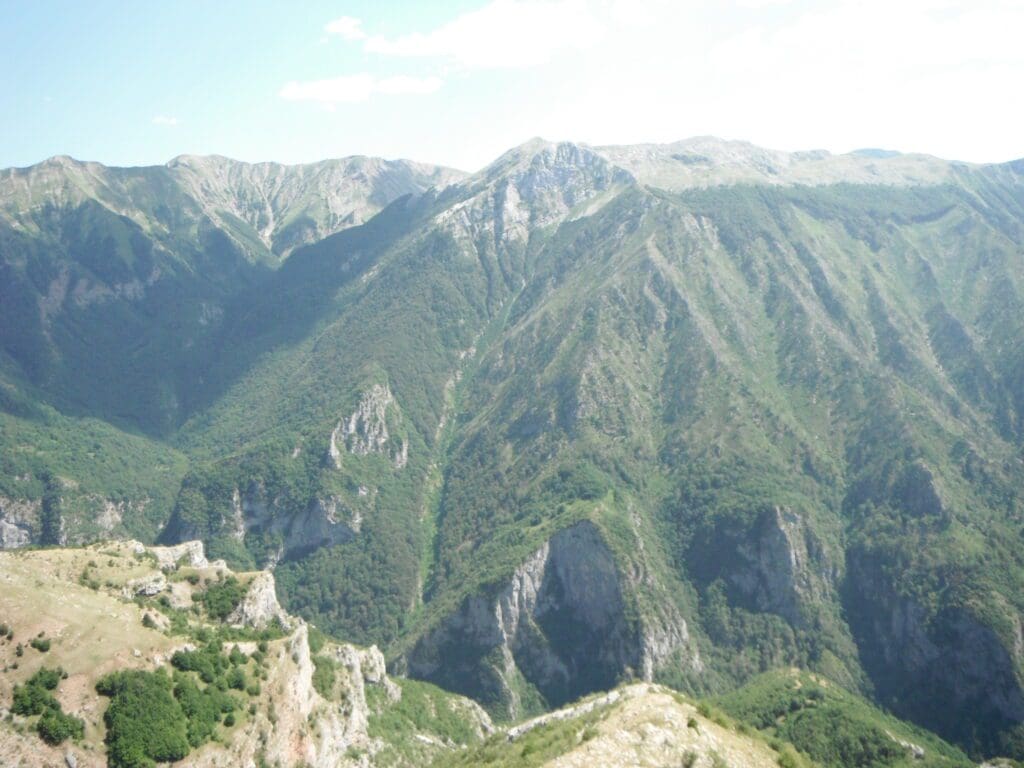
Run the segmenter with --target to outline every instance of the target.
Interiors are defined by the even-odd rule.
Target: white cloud
[[[152,118],[152,122],[154,125],[173,126],[177,126],[180,122],[178,118],[164,115],[157,115]]]
[[[364,39],[368,36],[363,29],[361,20],[350,16],[344,16],[330,22],[325,26],[325,30],[329,35],[333,35],[347,41],[355,41]]]
[[[442,81],[437,77],[424,77],[398,76],[378,78],[366,72],[353,75],[310,81],[290,81],[278,92],[281,98],[292,101],[312,101],[327,105],[367,101],[374,94],[397,95],[406,94],[423,95],[433,93],[441,87]]]
[[[384,94],[410,94],[425,95],[438,91],[442,84],[441,79],[433,76],[421,78],[409,76],[393,76],[376,81],[375,91]]]
[[[561,52],[590,48],[604,38],[608,30],[591,3],[580,0],[557,0],[546,2],[535,0],[494,0],[482,8],[462,15],[429,32],[418,32],[393,38],[376,35],[365,39],[364,48],[368,52],[403,57],[425,57],[442,59],[468,69],[526,68],[545,63]]]
[[[407,100],[408,120],[387,129],[374,122],[360,128],[379,153],[420,157],[472,169],[532,134],[601,144],[675,140],[697,134],[712,134],[781,149],[825,148],[841,152],[860,146],[881,146],[969,160],[1002,160],[1023,155],[1020,131],[1024,108],[1013,96],[1024,79],[1024,48],[1018,41],[1024,24],[1024,0],[678,0],[475,0],[476,9],[402,34],[385,34],[368,20],[342,28],[367,33],[348,44],[364,58],[366,71],[384,77],[376,67],[406,56],[414,78],[376,79],[371,77],[289,84],[287,97],[318,101],[330,108],[340,102],[436,90],[444,79],[472,71],[441,99]]]
[[[741,8],[758,10],[767,8],[787,6],[791,4],[793,0],[736,0],[736,4]]]

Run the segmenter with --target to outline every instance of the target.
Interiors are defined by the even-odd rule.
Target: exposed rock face
[[[341,468],[343,450],[354,455],[384,454],[390,456],[396,468],[404,468],[408,459],[408,445],[405,439],[392,451],[388,426],[389,418],[400,419],[400,412],[388,385],[375,384],[364,392],[355,410],[332,431],[329,448],[329,457],[335,467]]]
[[[370,724],[374,714],[385,715],[402,698],[402,688],[387,677],[384,657],[376,647],[364,648],[326,641],[318,649],[314,660],[306,623],[281,614],[273,593],[273,576],[259,573],[250,583],[248,595],[235,617],[250,626],[261,626],[260,617],[283,617],[287,634],[261,643],[246,641],[224,643],[222,652],[262,653],[257,692],[247,691],[248,714],[235,726],[219,732],[217,738],[194,749],[180,764],[195,768],[268,765],[337,768],[375,765],[424,765],[443,752],[459,747],[427,724],[424,732],[396,737],[370,737]],[[48,658],[69,670],[61,695],[64,710],[91,723],[101,723],[105,704],[95,696],[95,680],[110,671],[120,669],[168,669],[175,650],[196,650],[197,643],[162,633],[171,624],[159,600],[136,605],[126,598],[167,594],[177,607],[188,607],[191,593],[203,590],[184,579],[172,581],[143,555],[148,548],[136,541],[110,541],[77,550],[48,549],[24,553],[0,553],[0,614],[28,638],[44,632],[55,641]],[[85,768],[102,768],[107,761],[102,728],[90,728],[85,738],[71,746],[49,747],[19,717],[12,721],[0,706],[0,765],[42,768],[74,763]],[[431,693],[431,706],[442,706],[480,736],[494,731],[488,716],[472,702]],[[76,583],[83,566],[102,552],[105,583],[92,590]],[[312,683],[320,659],[334,661],[331,690]],[[413,738],[430,748],[416,750],[416,757],[394,762],[394,752]],[[4,667],[16,656],[11,643],[0,648]],[[15,680],[6,680],[0,693],[8,700]],[[215,632],[221,624],[202,623]],[[372,686],[382,695],[367,695]]]
[[[520,712],[520,676],[537,689],[549,704],[559,704],[590,691],[611,687],[623,676],[644,668],[644,644],[641,627],[628,618],[620,577],[613,556],[594,524],[585,520],[558,533],[517,569],[498,594],[469,596],[460,608],[418,642],[406,659],[410,674],[467,694],[491,706],[505,707],[512,716]]]
[[[27,546],[38,536],[41,502],[37,500],[11,499],[0,495],[0,549],[12,549]]]
[[[590,149],[571,143],[555,144],[536,138],[504,154],[490,166],[466,181],[465,185],[474,191],[473,195],[439,215],[437,223],[456,238],[473,242],[476,249],[485,237],[499,247],[522,246],[528,238],[531,228],[548,226],[565,217],[575,207],[617,186],[632,183],[633,177],[626,171],[613,165]]]
[[[270,163],[246,164],[220,157],[181,156],[170,161],[166,167],[182,186],[191,193],[207,215],[216,220],[226,219],[225,212],[249,224],[268,248],[285,255],[295,248],[369,219],[390,201],[405,194],[421,192],[432,186],[442,187],[463,177],[460,172],[401,160],[392,161],[363,157],[354,157],[295,166]]]
[[[149,498],[129,500],[121,499],[116,501],[91,493],[81,493],[75,481],[69,481],[61,486],[61,501],[59,505],[59,542],[62,546],[95,540],[98,536],[116,538],[125,531],[122,524],[125,519],[138,519],[150,502]],[[12,549],[40,543],[43,535],[42,514],[42,502],[38,499],[17,499],[0,496],[0,549]]]
[[[640,676],[647,681],[652,681],[658,669],[671,660],[674,654],[681,649],[686,650],[686,658],[679,660],[698,673],[704,669],[697,647],[691,641],[686,621],[675,606],[667,602],[660,607],[660,611],[654,612],[644,618],[643,630],[641,640],[641,659]]]
[[[780,763],[779,755],[761,739],[750,733],[741,733],[702,715],[698,707],[669,689],[647,683],[635,683],[575,705],[535,718],[509,730],[505,755],[514,763],[523,747],[516,743],[526,734],[538,729],[542,731],[558,720],[579,723],[578,732],[585,732],[587,737],[570,740],[562,752],[543,763],[549,768],[624,768],[636,766],[693,766],[699,768],[726,765],[735,768],[773,768]],[[586,732],[582,726],[589,721],[592,725]],[[594,717],[587,717],[588,713],[599,713]]]
[[[910,596],[899,595],[887,582],[881,563],[862,551],[850,552],[846,602],[851,626],[862,649],[865,669],[872,678],[880,700],[901,716],[913,719],[949,738],[965,738],[973,731],[989,730],[978,737],[998,751],[998,733],[1024,722],[1024,689],[1018,669],[1020,650],[1020,617],[1016,619],[1014,638],[1004,638],[964,608],[948,607],[931,612]],[[934,701],[946,702],[947,706],[935,708]],[[963,712],[972,712],[972,718],[964,718]]]
[[[146,549],[156,557],[160,568],[165,571],[172,571],[177,569],[180,561],[192,567],[202,568],[211,565],[204,555],[204,549],[202,541],[194,540],[171,546],[161,546],[147,547]]]
[[[730,582],[757,610],[779,614],[796,626],[802,623],[802,607],[809,603],[815,603],[827,598],[835,575],[820,543],[810,530],[800,514],[788,508],[775,506],[763,513],[753,528],[751,537],[741,541],[737,547],[737,555],[745,567],[734,569],[730,575]]]
[[[829,551],[809,523],[806,515],[788,507],[772,506],[763,509],[752,518],[724,516],[713,525],[706,528],[692,547],[689,556],[695,570],[706,585],[719,580],[727,586],[731,599],[746,610],[779,614],[794,626],[806,625],[811,614],[833,599],[841,572],[842,556]]]
[[[168,584],[166,578],[162,572],[158,572],[129,581],[124,588],[123,593],[125,597],[129,599],[139,596],[151,597],[160,593],[167,589]]]
[[[348,750],[354,747],[367,753],[373,745],[367,733],[367,710],[362,677],[343,676],[341,683],[345,704],[341,707],[320,697],[312,683],[314,668],[308,642],[308,632],[305,624],[299,624],[278,654],[264,688],[273,693],[274,721],[261,709],[234,738],[228,748],[228,756],[217,749],[189,756],[190,765],[211,767],[227,764],[254,767],[260,758],[268,764],[291,765],[303,764],[316,768],[329,768],[360,764],[349,757]],[[340,645],[339,652],[359,651]]]
[[[333,496],[312,499],[301,513],[295,514],[280,508],[277,500],[268,498],[264,486],[254,483],[243,494],[236,491],[233,501],[233,516],[231,521],[231,533],[234,538],[242,540],[251,532],[272,534],[282,539],[278,558],[352,540],[360,529],[362,520],[361,511],[350,509],[341,497]]]
[[[733,184],[791,185],[800,184],[818,185],[838,182],[912,186],[943,183],[950,175],[949,164],[934,157],[913,154],[882,157],[856,152],[840,155],[818,150],[791,153],[761,148],[742,141],[727,141],[711,137],[696,137],[673,143],[597,147],[595,151],[636,175],[642,182],[674,190]]]
[[[376,646],[366,649],[361,649],[348,645],[331,646],[328,655],[346,671],[343,681],[346,691],[346,700],[349,710],[349,719],[346,725],[347,732],[365,734],[368,726],[368,710],[365,693],[366,684],[385,685],[391,700],[398,700],[401,695],[400,689],[388,679],[384,671],[384,658]]]
[[[261,572],[249,583],[247,594],[239,605],[227,620],[228,624],[263,629],[276,621],[286,627],[290,625],[290,620],[279,604],[276,595],[274,576],[268,572]]]

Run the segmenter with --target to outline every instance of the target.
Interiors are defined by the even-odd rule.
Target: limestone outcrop
[[[661,629],[658,638],[645,639],[645,628],[628,605],[624,585],[613,556],[596,525],[583,520],[559,532],[528,558],[496,593],[470,595],[457,610],[421,638],[403,660],[410,675],[428,680],[516,716],[522,709],[522,696],[533,687],[549,705],[559,705],[592,691],[610,688],[623,678],[653,673],[653,662],[647,657],[659,643],[685,641],[685,626],[672,637]]]
[[[273,574],[266,572],[260,572],[249,583],[247,593],[235,610],[228,616],[227,621],[230,625],[264,629],[276,622],[287,628],[292,623],[278,602]]]

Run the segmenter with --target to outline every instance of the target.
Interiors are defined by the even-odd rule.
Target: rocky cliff
[[[386,765],[418,765],[456,746],[441,725],[458,716],[458,733],[475,740],[492,730],[489,719],[477,706],[435,690],[416,690],[403,702],[403,686],[386,675],[383,655],[376,647],[362,648],[311,637],[310,627],[279,609],[270,573],[235,574],[220,564],[207,562],[200,542],[189,542],[173,548],[147,547],[136,542],[108,542],[81,549],[54,549],[20,553],[0,553],[0,613],[7,631],[21,642],[0,639],[0,764],[32,768],[62,764],[93,768],[107,765],[104,747],[106,698],[97,695],[96,682],[110,671],[182,671],[175,655],[215,647],[225,661],[230,656],[251,682],[234,703],[232,719],[219,727],[216,740],[198,745],[178,766],[268,765],[328,767],[377,765],[378,756]],[[61,668],[66,674],[58,692],[62,712],[84,723],[84,737],[51,747],[34,732],[39,717],[11,712],[13,691],[42,667]],[[235,611],[221,624],[203,610],[206,591],[238,578],[247,583]],[[223,632],[228,624],[235,639],[208,646],[209,638]],[[46,651],[22,650],[32,639],[47,638]]]
[[[651,630],[638,616],[620,569],[596,525],[584,520],[558,532],[515,570],[509,579],[485,593],[468,596],[456,612],[444,618],[418,641],[403,661],[410,674],[469,695],[511,718],[538,705],[556,706],[590,692],[610,688],[623,679],[652,674],[652,653],[665,657],[687,641],[685,621],[668,633],[660,626]]]

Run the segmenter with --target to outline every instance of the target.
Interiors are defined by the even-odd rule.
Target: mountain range
[[[169,544],[195,539],[236,569],[273,569],[284,607],[334,636],[383,648],[391,670],[475,699],[499,722],[536,715],[628,680],[655,681],[695,695],[726,695],[771,670],[799,667],[939,734],[976,757],[1024,755],[1024,162],[976,165],[883,151],[783,153],[708,137],[671,144],[604,147],[531,140],[474,174],[402,161],[353,158],[294,167],[185,156],[159,167],[120,169],[63,158],[0,173],[0,544],[74,545],[112,536]]]

